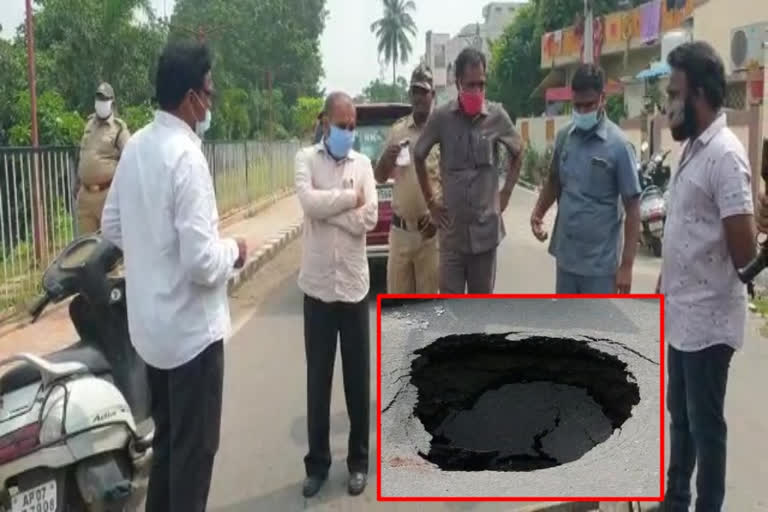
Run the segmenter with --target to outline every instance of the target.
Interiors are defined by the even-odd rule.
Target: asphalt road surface
[[[334,378],[331,443],[334,461],[328,483],[316,498],[305,500],[301,495],[301,482],[304,475],[302,459],[306,451],[305,370],[302,330],[302,298],[296,284],[301,242],[296,241],[241,288],[233,302],[233,315],[237,332],[227,347],[225,398],[221,448],[217,459],[209,509],[214,512],[293,511],[427,510],[479,512],[525,510],[524,503],[377,503],[376,498],[375,394],[372,394],[371,441],[371,471],[369,487],[363,495],[355,498],[347,496],[345,459],[348,422],[345,410],[339,361]],[[750,337],[743,352],[734,358],[728,398],[729,430],[730,437],[728,489],[730,510],[768,510],[765,487],[768,477],[768,468],[763,463],[763,454],[768,453],[768,416],[764,409],[763,389],[768,388],[768,345],[757,335],[758,323],[752,320]],[[546,246],[533,239],[528,227],[528,220],[535,197],[528,191],[516,190],[505,217],[508,234],[500,249],[496,292],[501,293],[550,293],[554,291],[554,263],[546,253]],[[633,291],[641,293],[653,292],[660,261],[641,250],[636,263]],[[375,304],[371,301],[371,332],[375,333]],[[371,350],[371,367],[375,368],[375,350]],[[375,293],[384,292],[379,282]],[[372,387],[376,377],[371,374]]]

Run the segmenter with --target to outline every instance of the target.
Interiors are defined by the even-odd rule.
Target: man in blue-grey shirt
[[[549,237],[543,228],[543,218],[554,202],[558,201],[558,211],[549,251],[557,260],[556,292],[560,294],[598,294],[631,293],[632,270],[640,235],[639,196],[641,191],[636,166],[634,150],[618,126],[609,120],[605,113],[604,76],[602,70],[592,64],[584,64],[576,71],[572,80],[573,121],[558,133],[549,175],[532,213],[530,222],[534,236],[542,242]],[[624,247],[620,253],[622,205],[624,212]]]

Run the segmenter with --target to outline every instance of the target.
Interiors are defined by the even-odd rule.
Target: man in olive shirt
[[[387,292],[398,294],[434,294],[438,292],[438,269],[439,259],[436,226],[430,222],[429,211],[420,188],[413,164],[397,165],[397,157],[403,149],[407,151],[414,147],[431,112],[434,100],[433,77],[429,67],[421,65],[412,72],[410,91],[412,114],[397,121],[390,131],[383,156],[379,160],[375,173],[377,181],[382,184],[394,178],[392,203],[393,215],[389,237],[389,253],[387,273]],[[432,190],[439,194],[439,151],[435,147],[426,160],[426,165]],[[407,143],[408,147],[404,148],[403,143]]]
[[[459,89],[459,98],[436,109],[430,117],[414,150],[414,161],[420,185],[434,222],[440,229],[440,293],[454,294],[469,293],[492,293],[495,285],[496,259],[497,248],[506,233],[501,215],[508,205],[512,190],[519,177],[521,155],[523,143],[510,118],[502,106],[485,100],[486,64],[485,55],[473,48],[467,48],[460,53],[455,64],[456,82]],[[440,144],[440,173],[444,202],[434,194],[428,178],[426,159],[435,144]],[[494,164],[494,154],[500,143],[510,152],[510,164],[503,188],[499,191],[499,174]]]
[[[125,123],[114,115],[114,91],[109,83],[101,83],[96,91],[95,106],[95,113],[89,116],[80,147],[80,159],[78,171],[77,216],[78,235],[93,233],[99,230],[106,197],[124,146],[131,136]]]

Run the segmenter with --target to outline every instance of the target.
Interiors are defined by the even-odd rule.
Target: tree
[[[239,88],[248,91],[266,88],[266,73],[271,72],[274,87],[282,90],[289,103],[293,104],[299,96],[306,95],[315,96],[322,73],[319,39],[324,29],[327,15],[324,0],[178,0],[171,21],[171,38],[188,38],[190,29],[196,30],[202,25],[207,41],[214,55],[214,79],[219,89]]]
[[[363,95],[366,101],[374,103],[379,102],[404,102],[408,100],[408,83],[402,76],[397,78],[396,84],[394,85],[383,82],[380,78],[371,82],[363,89]]]
[[[507,28],[499,40],[493,44],[488,85],[489,97],[501,102],[513,119],[540,111],[543,106],[540,98],[532,98],[531,94],[541,80],[540,61],[540,43],[536,37],[537,11],[535,3],[529,3],[521,8],[512,24]]]
[[[415,11],[415,3],[411,0],[383,0],[384,12],[382,17],[371,25],[371,31],[375,33],[378,40],[378,53],[384,56],[385,63],[391,63],[393,68],[393,78],[392,85],[396,88],[396,69],[398,61],[403,64],[407,62],[413,50],[409,37],[415,37],[417,32],[415,23],[409,11]]]
[[[38,119],[39,141],[41,145],[68,146],[79,144],[85,125],[84,119],[75,111],[68,110],[64,99],[56,91],[49,90],[38,96]],[[10,130],[9,137],[11,145],[20,146],[26,146],[31,144],[31,111],[29,90],[25,90],[17,93],[12,115],[15,123]]]
[[[293,119],[294,133],[302,137],[312,132],[318,113],[322,110],[324,102],[322,98],[316,97],[300,97],[297,102],[292,111]]]
[[[84,114],[92,113],[95,88],[101,80],[111,83],[115,90],[118,105],[134,105],[148,102],[153,97],[154,65],[166,38],[166,32],[155,19],[148,0],[35,0],[40,9],[36,13],[35,32],[38,60],[39,90],[56,89],[72,107]],[[149,21],[138,24],[134,15],[141,10]],[[23,38],[25,28],[20,26],[18,44],[25,48]],[[49,67],[42,66],[47,58],[50,62]]]

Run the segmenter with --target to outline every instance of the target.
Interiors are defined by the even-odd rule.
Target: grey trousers
[[[486,252],[477,254],[471,254],[440,248],[440,294],[485,294],[494,293],[497,260],[496,256],[497,252],[496,248]]]

